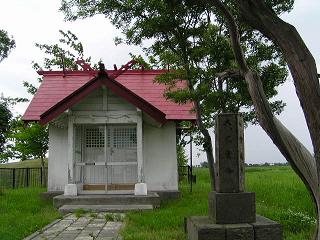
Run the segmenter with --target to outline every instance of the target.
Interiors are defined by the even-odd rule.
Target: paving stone
[[[105,213],[100,213],[92,217],[92,214],[87,214],[79,218],[78,218],[73,214],[69,214],[65,216],[65,218],[49,227],[43,232],[29,239],[36,240],[49,240],[53,239],[58,240],[62,239],[67,240],[99,240],[114,240],[121,239],[118,233],[123,224],[122,222],[106,222],[105,217]],[[119,215],[123,218],[124,214]]]
[[[65,231],[80,231],[84,229],[85,227],[86,226],[81,227],[83,226],[70,226],[66,228]]]
[[[98,236],[99,232],[100,234],[100,229],[94,231],[88,230],[84,229],[86,230],[84,230],[78,235],[81,236],[96,236],[94,237]]]
[[[53,239],[58,240],[58,239],[61,240],[59,239],[64,240],[72,240],[74,239],[79,235],[77,234],[62,233],[60,234],[55,238]]]
[[[104,227],[105,223],[91,223],[87,225],[86,228],[100,228]]]
[[[73,214],[68,214],[66,215],[65,215],[63,219],[66,220],[72,219],[73,220],[77,220],[78,218]]]
[[[68,229],[70,230],[67,229],[63,231],[63,233],[74,234],[80,234],[82,230],[72,230]]]
[[[95,238],[88,236],[79,236],[74,239],[75,240],[92,240]]]
[[[109,230],[103,230],[99,233],[98,237],[116,237],[117,235],[117,231]]]

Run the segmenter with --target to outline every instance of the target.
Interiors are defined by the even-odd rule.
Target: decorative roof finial
[[[101,62],[99,62],[99,71],[105,71],[105,65]]]
[[[108,76],[108,75],[105,69],[105,65],[101,62],[99,62],[99,74],[98,72],[99,76]]]

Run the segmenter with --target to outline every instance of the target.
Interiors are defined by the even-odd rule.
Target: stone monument
[[[239,114],[228,113],[218,115],[216,122],[216,138],[215,142],[216,146],[216,162],[215,166],[216,176],[215,191],[209,193],[208,203],[209,207],[209,212],[208,216],[194,216],[187,219],[188,240],[266,240],[270,239],[275,240],[282,240],[282,228],[280,224],[261,216],[256,215],[255,198],[255,193],[245,192],[244,154],[244,131],[243,120]]]

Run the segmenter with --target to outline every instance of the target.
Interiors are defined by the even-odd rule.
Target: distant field
[[[306,240],[310,238],[315,222],[315,214],[309,194],[300,180],[293,172],[290,167],[249,167],[246,172],[246,183],[247,191],[252,191],[256,192],[257,204],[257,213],[265,216],[279,222],[284,226],[285,240]],[[156,240],[165,240],[169,239],[182,240],[186,239],[184,232],[184,225],[183,218],[188,216],[197,215],[207,215],[207,197],[210,190],[208,169],[194,169],[197,176],[197,182],[194,186],[192,194],[189,191],[189,186],[186,181],[182,182],[180,189],[182,193],[182,198],[176,201],[172,201],[162,205],[160,209],[150,212],[131,213],[127,215],[127,224],[123,231],[124,240],[147,240],[151,239]]]
[[[33,160],[28,160],[17,162],[12,163],[0,164],[0,168],[34,168],[41,167],[41,163],[40,159],[37,159]],[[46,159],[45,159],[45,165],[47,168],[48,164],[48,160]]]

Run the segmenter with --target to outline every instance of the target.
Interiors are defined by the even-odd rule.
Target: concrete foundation
[[[65,184],[64,195],[69,196],[77,196],[77,185],[75,184],[67,184],[66,186]]]
[[[54,197],[60,195],[64,194],[64,192],[62,191],[47,191],[49,192],[44,192],[40,193],[40,195],[41,199],[46,200],[53,200]]]
[[[255,197],[255,193],[246,192],[236,193],[224,193],[211,192],[209,195],[209,216],[215,223],[222,224],[248,223],[255,222],[256,218]]]
[[[148,196],[125,195],[97,195],[86,195],[70,196],[60,195],[53,198],[53,204],[55,208],[59,208],[64,205],[152,205],[154,209],[160,207],[160,200],[159,196],[155,193],[148,193]]]
[[[145,183],[137,183],[135,184],[134,195],[139,195],[146,196],[147,194],[147,184]]]
[[[215,224],[209,217],[205,216],[196,216],[187,218],[188,240],[268,240],[282,240],[282,229],[281,225],[271,220],[261,216],[256,216],[256,222],[249,224]]]
[[[162,201],[166,201],[171,200],[180,199],[181,195],[181,192],[177,190],[169,190],[165,191],[156,191],[156,192],[159,196],[161,200]]]

